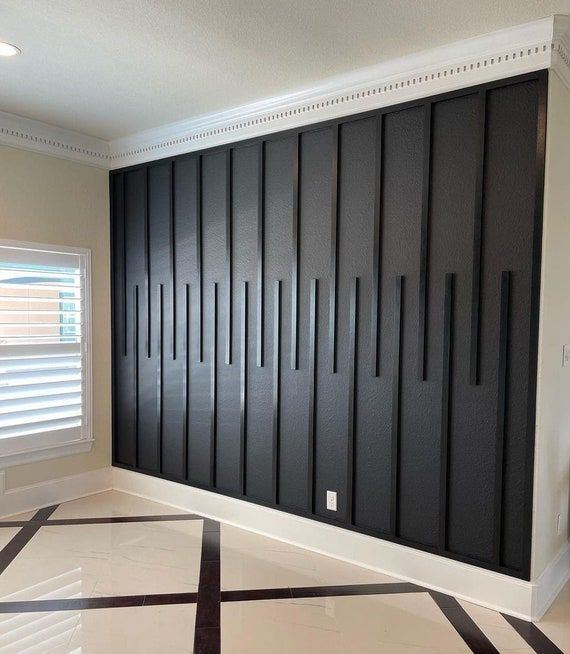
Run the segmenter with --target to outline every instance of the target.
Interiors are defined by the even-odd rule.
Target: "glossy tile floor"
[[[281,654],[364,654],[380,652],[388,654],[517,653],[570,653],[570,583],[541,622],[534,625],[360,567],[354,566],[281,542],[130,495],[111,491],[41,510],[0,520],[0,654],[106,653]]]

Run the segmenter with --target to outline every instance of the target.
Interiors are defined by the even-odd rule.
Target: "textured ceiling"
[[[454,41],[559,13],[570,14],[570,0],[258,0],[0,0],[0,39],[19,45],[24,54],[11,59],[0,58],[0,109],[106,139],[111,139],[163,124],[281,94],[323,78]]]

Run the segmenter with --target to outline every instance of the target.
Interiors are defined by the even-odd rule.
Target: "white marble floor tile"
[[[296,546],[240,529],[221,524],[221,553],[222,589],[247,589],[298,586],[335,585],[357,583],[391,583],[399,580],[383,574],[358,566],[333,559]]]
[[[178,522],[130,523],[42,527],[0,577],[0,598],[14,600],[110,595],[191,592],[197,589],[200,562],[202,521],[185,521]]]
[[[149,654],[191,654],[193,646],[195,615],[195,605],[176,605],[104,609],[47,613],[11,614],[0,616],[0,653],[5,654]]]
[[[222,654],[256,654],[262,652],[308,654],[344,654],[378,652],[385,654],[456,654],[469,652],[468,648],[426,593],[417,594],[308,599],[302,600],[236,602],[224,603],[222,607]]]

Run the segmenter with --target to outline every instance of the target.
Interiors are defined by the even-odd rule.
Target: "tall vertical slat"
[[[317,364],[317,344],[318,332],[317,313],[318,291],[318,279],[312,279],[310,283],[309,316],[309,401],[308,424],[307,481],[307,496],[308,510],[312,515],[315,511],[315,496],[314,487],[315,465],[315,429],[316,407],[315,403],[317,378],[316,376]]]
[[[485,165],[486,119],[486,93],[484,89],[478,92],[478,133],[477,152],[473,225],[472,281],[471,306],[470,360],[470,382],[473,386],[479,383],[479,363],[480,297],[481,275],[482,241],[483,199],[483,189]]]
[[[507,386],[509,312],[510,280],[510,271],[503,271],[501,277],[500,308],[499,335],[498,376],[497,401],[495,472],[495,491],[494,495],[495,501],[494,526],[493,557],[495,564],[500,565],[503,498],[504,456],[504,448],[506,417]]]
[[[127,356],[128,327],[127,318],[127,306],[128,302],[127,283],[127,255],[126,232],[126,215],[127,210],[126,193],[126,175],[123,173],[114,178],[114,185],[120,178],[122,196],[121,237],[121,254],[122,258],[120,270],[121,272],[121,291],[122,295],[121,300],[122,323],[121,327],[122,341],[122,347],[123,355]],[[114,223],[118,217],[114,211],[113,216]]]
[[[175,161],[172,161],[170,172],[170,189],[169,198],[170,202],[169,215],[170,220],[169,231],[170,269],[170,299],[171,321],[171,356],[175,361],[177,352],[176,351],[176,267],[175,263],[176,257],[175,213]]]
[[[227,294],[226,323],[225,364],[232,364],[232,330],[233,318],[232,314],[233,310],[232,294],[233,276],[232,256],[233,238],[233,217],[232,213],[233,197],[233,149],[229,147],[226,151],[226,290]]]
[[[197,277],[196,290],[197,295],[196,300],[196,304],[198,311],[198,325],[197,344],[198,360],[201,364],[204,360],[203,333],[204,317],[203,290],[202,255],[202,160],[202,156],[198,155],[196,161],[196,232],[196,273]]]
[[[392,374],[392,424],[391,447],[391,531],[393,536],[398,536],[399,480],[399,473],[400,419],[400,398],[401,350],[402,306],[404,279],[402,275],[398,275],[396,279],[394,301],[393,367]]]
[[[145,197],[144,230],[144,246],[145,250],[144,255],[145,277],[146,311],[146,354],[149,359],[151,355],[151,301],[150,278],[150,252],[149,197],[149,167],[145,166]]]
[[[358,339],[357,328],[358,306],[359,279],[357,276],[353,281],[350,298],[349,319],[349,366],[348,413],[347,436],[347,507],[346,511],[348,524],[354,524],[354,479],[355,459],[354,455],[356,432],[356,396],[357,374],[357,355]]]
[[[299,302],[298,298],[299,290],[299,222],[300,200],[300,165],[302,138],[301,131],[296,135],[293,159],[293,173],[292,177],[293,191],[292,224],[291,230],[292,236],[291,286],[291,369],[296,370],[298,366],[298,327],[299,319],[298,315],[299,307]]]
[[[211,355],[210,378],[210,484],[214,489],[216,485],[216,468],[217,446],[217,340],[218,286],[216,282],[212,282],[212,309],[211,332]]]
[[[158,471],[162,473],[162,447],[163,425],[163,325],[163,284],[157,284],[157,311],[158,315],[157,324],[157,414],[157,451]]]
[[[333,139],[332,150],[331,175],[331,231],[330,254],[329,293],[329,355],[330,369],[332,373],[336,373],[336,354],[337,306],[338,286],[337,282],[338,260],[338,231],[339,209],[338,197],[339,187],[340,131],[340,124],[336,124],[332,128]]]
[[[274,283],[274,305],[273,318],[274,322],[273,359],[273,423],[272,480],[273,488],[272,487],[273,503],[278,505],[279,499],[279,458],[280,436],[280,368],[281,346],[281,281],[277,279]]]
[[[190,317],[190,287],[187,282],[184,286],[185,296],[185,311],[184,340],[185,354],[184,359],[183,382],[183,428],[184,432],[183,449],[183,475],[184,479],[188,479],[189,424],[190,412]]]
[[[373,258],[372,285],[371,332],[371,371],[373,376],[379,376],[379,339],[380,285],[380,256],[382,220],[382,171],[383,149],[383,114],[378,114],[376,121],[375,168],[374,215]]]
[[[442,369],[441,406],[440,464],[440,496],[439,519],[439,547],[443,552],[447,547],[447,519],[448,497],[448,472],[449,450],[450,408],[450,386],[452,359],[453,315],[454,273],[446,273],[445,278],[444,307],[443,316]]]
[[[257,343],[256,360],[258,368],[263,366],[264,354],[264,247],[265,205],[265,141],[259,141],[258,152],[258,201],[257,250],[257,285],[256,292],[257,296],[256,319],[256,335]]]
[[[242,494],[246,496],[246,478],[247,434],[247,375],[248,371],[247,358],[248,328],[247,330],[248,302],[248,281],[242,281],[242,290],[240,318],[241,325],[240,332],[240,489]]]
[[[429,229],[430,195],[431,136],[432,118],[431,103],[426,103],[424,107],[423,172],[422,204],[420,250],[419,296],[418,319],[418,379],[422,381],[426,380],[426,324],[427,302]]]
[[[138,284],[134,286],[133,293],[133,395],[134,417],[135,460],[135,466],[139,468],[138,445],[139,419],[139,287]]]

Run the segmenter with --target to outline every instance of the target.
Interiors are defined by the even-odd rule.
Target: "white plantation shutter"
[[[90,384],[89,335],[89,256],[87,251],[60,251],[51,247],[4,244],[0,243],[0,457],[41,448],[51,448],[89,438]]]

